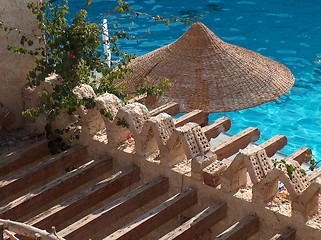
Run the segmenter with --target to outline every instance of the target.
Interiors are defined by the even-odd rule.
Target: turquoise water
[[[189,17],[199,16],[198,21],[202,22],[224,41],[250,49],[284,64],[292,71],[296,79],[295,85],[290,92],[275,101],[248,109],[234,112],[214,114],[210,114],[210,122],[221,116],[228,116],[232,121],[232,127],[229,133],[234,134],[250,126],[259,128],[261,133],[260,143],[277,134],[285,135],[288,139],[288,144],[281,152],[288,154],[302,146],[307,146],[311,148],[317,161],[321,159],[321,107],[320,103],[321,95],[321,64],[316,63],[321,57],[321,0],[289,0],[251,1],[211,0],[196,1],[192,0],[178,1],[165,1],[148,0],[144,1],[128,1],[134,10],[147,12],[153,15]],[[134,19],[135,24],[131,26],[127,18],[121,22],[131,27],[133,34],[138,35],[139,41],[122,42],[122,50],[139,56],[171,42],[175,40],[187,30],[188,26],[181,24],[176,24],[166,27],[151,20],[141,19]],[[93,4],[88,9],[91,21],[99,21],[98,14],[113,8],[115,1],[99,0],[93,0]],[[80,6],[79,0],[72,0],[70,9],[75,12]],[[146,34],[147,29],[151,29],[151,35]],[[108,23],[113,23],[112,16]]]

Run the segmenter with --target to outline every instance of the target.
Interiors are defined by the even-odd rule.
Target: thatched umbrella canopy
[[[286,93],[291,88],[294,83],[294,78],[290,70],[283,65],[259,54],[241,47],[226,43],[220,39],[204,25],[198,22],[193,24],[181,37],[174,42],[135,59],[130,63],[134,72],[126,77],[128,90],[132,90],[139,86],[144,78],[147,77],[154,83],[168,77],[172,84],[172,89],[165,98],[159,99],[159,104],[171,101],[178,102],[181,107],[181,111],[184,112],[194,109],[201,109],[208,112],[220,112],[237,110],[247,108],[271,101]]]

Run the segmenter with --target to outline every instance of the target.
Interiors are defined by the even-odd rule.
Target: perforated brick
[[[193,131],[193,127],[197,126],[196,124],[192,123],[188,123],[183,126],[178,128],[177,127],[177,131],[181,141],[186,154],[187,158],[194,158],[200,155],[201,153],[199,146],[197,142]]]
[[[256,184],[262,180],[267,174],[269,172],[272,170],[272,167],[268,160],[268,157],[264,149],[261,149],[260,147],[254,146],[256,147],[252,147],[252,149],[248,151],[242,151],[243,157],[244,160],[246,165],[253,184]]]
[[[206,167],[201,171],[203,172],[202,174],[203,180],[205,184],[215,187],[219,185],[221,182],[221,177],[223,173],[227,168],[227,164],[217,160],[215,161]]]
[[[202,131],[200,126],[196,126],[192,128],[194,135],[194,136],[198,145],[199,149],[201,153],[204,153],[210,150],[210,145],[207,139],[205,134]]]

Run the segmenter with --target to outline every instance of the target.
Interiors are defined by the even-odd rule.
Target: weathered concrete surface
[[[11,113],[13,114],[15,119],[7,129],[12,129],[17,128],[23,124],[23,118],[21,114],[23,110],[22,90],[27,80],[26,75],[33,66],[33,59],[29,56],[24,56],[13,53],[7,50],[7,46],[19,46],[20,38],[17,32],[13,31],[9,33],[0,30],[0,77],[1,75],[0,83],[0,104],[8,108]],[[36,22],[34,17],[30,10],[27,7],[27,3],[38,0],[0,0],[0,19],[6,26],[17,27],[25,33],[29,35],[34,35],[33,30],[36,29]]]

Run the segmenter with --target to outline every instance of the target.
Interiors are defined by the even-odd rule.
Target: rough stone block
[[[95,99],[96,101],[96,106],[99,112],[102,109],[111,114],[111,115],[114,119],[118,111],[122,106],[122,105],[119,98],[114,95],[109,93],[106,93],[99,96]],[[104,121],[109,123],[111,120],[107,118],[104,118]]]
[[[73,92],[77,98],[81,99],[88,98],[96,98],[96,95],[93,89],[90,85],[84,84],[80,85],[82,86],[78,86],[73,89]]]
[[[148,111],[147,107],[139,103],[135,102],[135,103],[128,104],[119,109],[118,113],[117,113],[115,121],[122,120],[123,120],[127,123],[130,130],[133,135],[134,136],[140,133],[143,127],[146,120],[150,118],[150,115]]]

